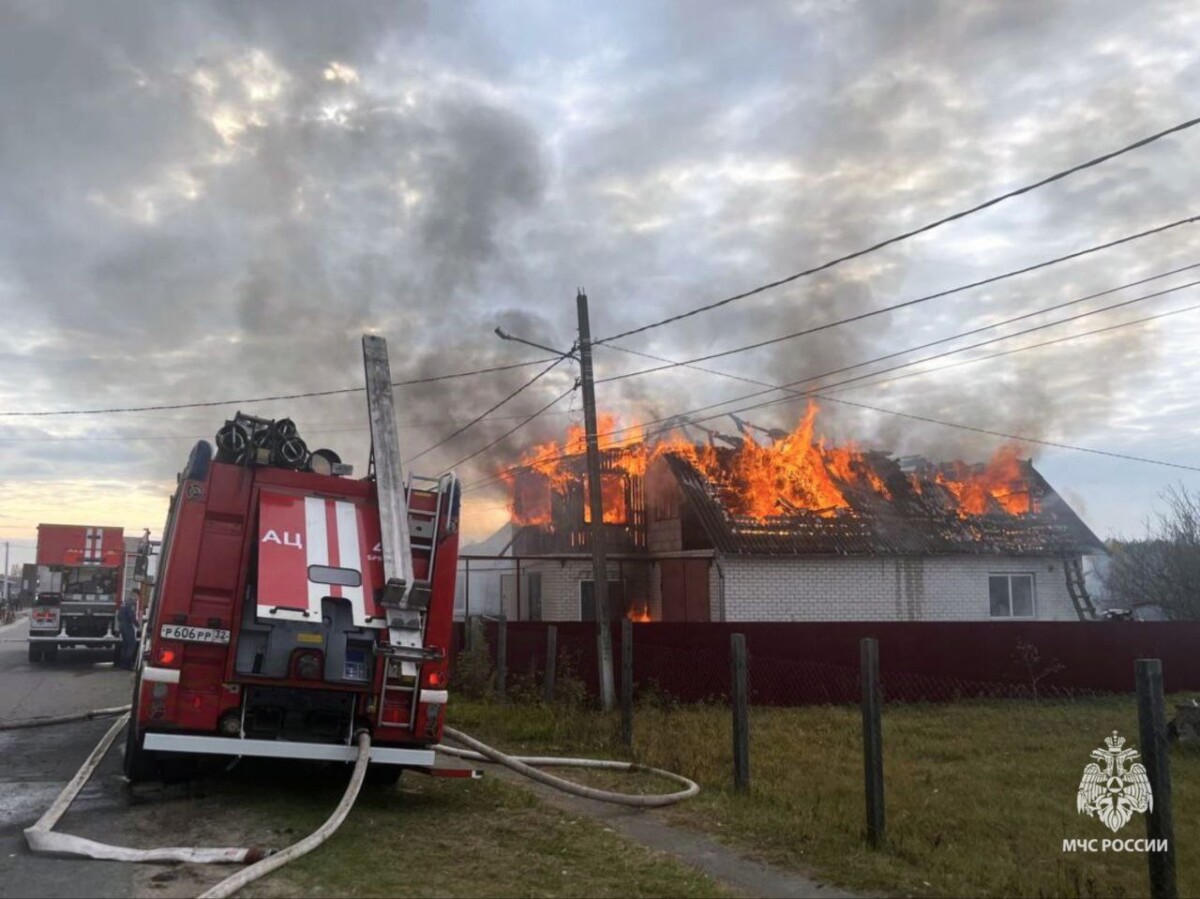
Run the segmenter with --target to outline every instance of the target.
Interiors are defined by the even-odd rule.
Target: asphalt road
[[[113,721],[106,719],[15,731],[0,731],[0,897],[124,897],[133,894],[133,866],[122,863],[50,858],[29,853],[22,830],[33,824],[68,782]],[[27,619],[0,629],[0,721],[83,711],[129,703],[133,674],[113,667],[108,651],[61,650],[55,663],[30,665],[27,655]],[[122,842],[121,835],[128,832],[130,805],[121,772],[119,740],[56,829],[109,842]]]

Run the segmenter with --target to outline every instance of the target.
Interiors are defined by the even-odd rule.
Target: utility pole
[[[9,543],[7,540],[4,545],[5,549],[4,556],[4,568],[3,572],[4,578],[4,590],[3,601],[7,604],[10,594],[10,589],[9,580],[10,576],[9,569]]]
[[[586,453],[590,514],[590,540],[592,549],[594,597],[597,615],[597,641],[601,703],[604,711],[611,711],[615,703],[612,640],[607,583],[607,563],[603,524],[603,506],[597,417],[595,401],[588,300],[584,291],[580,289],[577,294],[577,306],[580,359],[586,439]]]

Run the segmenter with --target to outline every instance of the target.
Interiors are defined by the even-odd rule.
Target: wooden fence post
[[[621,723],[622,741],[626,747],[632,747],[633,731],[633,636],[632,621],[627,617],[623,617],[621,626],[622,654],[621,707]]]
[[[543,692],[543,698],[546,703],[553,702],[555,694],[555,685],[557,650],[557,626],[552,624],[548,626],[546,634],[546,656]]]
[[[1139,659],[1135,663],[1141,754],[1152,793],[1152,810],[1145,815],[1147,836],[1152,845],[1165,845],[1165,851],[1147,851],[1151,899],[1175,899],[1178,895],[1176,880],[1175,849],[1169,752],[1161,661],[1157,659]]]
[[[741,634],[731,634],[731,654],[730,658],[732,686],[731,696],[732,702],[734,787],[737,792],[748,792],[750,782],[749,741],[748,702],[747,673],[748,669],[745,635]]]
[[[884,840],[885,828],[884,784],[883,769],[878,644],[875,638],[863,638],[860,643],[861,708],[862,715],[867,834],[869,844],[873,847],[879,847]]]
[[[507,616],[502,612],[497,620],[497,655],[496,670],[497,694],[502,701],[505,697],[507,674]]]

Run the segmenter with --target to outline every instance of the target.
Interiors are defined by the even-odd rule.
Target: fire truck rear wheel
[[[387,764],[369,764],[365,775],[364,782],[372,786],[385,787],[396,785],[400,780],[403,770],[400,766]]]
[[[137,719],[141,680],[140,676],[135,679],[131,703],[130,717],[126,727],[126,737],[124,750],[123,771],[130,783],[138,783],[154,779],[159,776],[153,755],[142,746],[142,734],[138,733]]]

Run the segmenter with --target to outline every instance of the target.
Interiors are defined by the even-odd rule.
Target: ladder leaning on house
[[[1087,590],[1080,556],[1070,556],[1064,553],[1063,558],[1063,564],[1067,588],[1079,620],[1092,620],[1096,618],[1096,609]]]

